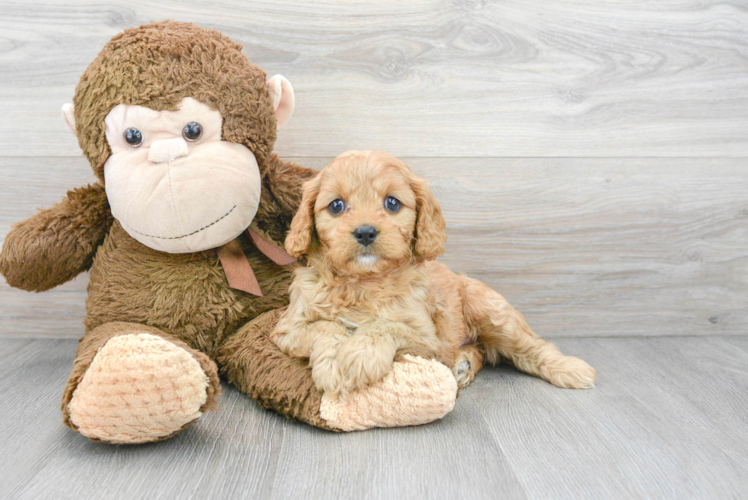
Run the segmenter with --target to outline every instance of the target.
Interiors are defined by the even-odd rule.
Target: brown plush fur
[[[84,73],[77,87],[74,100],[76,127],[80,146],[99,179],[103,181],[103,166],[111,152],[106,140],[104,118],[116,104],[142,105],[157,111],[175,111],[184,97],[191,97],[219,111],[223,119],[222,140],[244,144],[256,157],[262,174],[267,171],[266,160],[270,157],[276,137],[276,119],[270,96],[265,87],[266,73],[250,63],[241,51],[242,47],[217,31],[203,29],[191,24],[166,21],[127,30],[111,39]]]
[[[153,250],[132,239],[111,216],[103,186],[98,184],[73,191],[59,204],[19,224],[7,235],[0,256],[0,270],[10,285],[39,292],[60,284],[91,268],[85,334],[77,353],[75,365],[65,391],[62,407],[66,425],[72,427],[66,406],[99,348],[113,336],[140,331],[157,335],[189,351],[200,363],[211,381],[206,410],[214,407],[218,389],[214,358],[231,381],[266,405],[289,416],[326,428],[319,416],[320,394],[313,386],[307,365],[284,355],[265,338],[275,315],[246,325],[260,314],[285,306],[292,270],[276,265],[257,250],[244,234],[239,238],[265,297],[258,297],[229,288],[215,250],[186,254],[168,254]],[[107,44],[84,74],[74,96],[78,142],[103,184],[103,166],[110,153],[105,136],[104,116],[118,103],[141,105],[157,110],[171,110],[187,95],[219,110],[224,118],[222,139],[246,145],[257,158],[263,183],[260,206],[253,222],[262,235],[281,246],[300,200],[302,184],[315,172],[283,161],[273,154],[276,120],[262,70],[249,63],[241,53],[241,47],[219,33],[183,23],[161,22],[127,30]]]
[[[287,290],[290,280],[290,270],[276,265],[254,247],[246,235],[239,237],[243,248],[259,282],[265,296],[259,297],[228,287],[225,275],[215,250],[186,254],[169,254],[151,249],[132,239],[116,220],[109,235],[99,249],[91,272],[85,324],[88,331],[112,321],[124,321],[154,326],[186,342],[211,356],[225,339],[248,321],[264,312],[284,306],[287,302]]]
[[[286,308],[271,311],[258,317],[243,327],[222,345],[216,358],[229,381],[257,401],[264,407],[276,410],[293,420],[301,420],[325,429],[332,430],[319,415],[322,393],[315,388],[307,362],[282,353],[270,339],[269,334]],[[257,384],[258,379],[263,384]]]
[[[444,251],[445,225],[438,203],[423,180],[415,176],[404,163],[382,152],[367,151],[342,154],[305,187],[303,200],[286,241],[287,250],[294,255],[307,254],[309,266],[296,270],[289,306],[272,335],[282,351],[297,357],[309,359],[316,386],[325,391],[346,393],[381,379],[389,372],[396,355],[407,353],[434,358],[457,371],[461,347],[466,346],[462,359],[475,359],[479,344],[491,364],[507,358],[522,370],[541,377],[559,387],[586,388],[594,385],[595,371],[582,360],[561,354],[558,349],[535,335],[518,312],[500,295],[479,281],[455,274],[433,260]],[[360,227],[374,227],[378,233],[372,244],[362,245],[353,232]],[[328,208],[334,200],[343,201],[346,209],[334,215]],[[385,209],[385,200],[392,196],[402,204],[398,210]]]
[[[41,292],[62,284],[90,268],[96,249],[103,241],[109,230],[113,220],[110,213],[105,191],[102,185],[96,184],[69,191],[62,202],[14,226],[5,239],[0,257],[0,270],[10,285],[24,290]]]

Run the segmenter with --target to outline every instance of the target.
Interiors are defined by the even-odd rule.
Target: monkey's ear
[[[294,110],[295,102],[294,91],[289,81],[281,75],[275,75],[267,81],[267,88],[270,94],[276,114],[277,124],[278,129],[282,128],[289,120]]]
[[[70,130],[77,136],[75,120],[74,111],[74,105],[71,103],[67,103],[62,106],[61,111],[63,119]]]

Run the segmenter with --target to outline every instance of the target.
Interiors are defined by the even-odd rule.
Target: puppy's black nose
[[[354,230],[353,235],[356,240],[360,244],[364,246],[368,246],[374,242],[378,234],[377,230],[373,226],[363,225],[365,226],[360,226]]]

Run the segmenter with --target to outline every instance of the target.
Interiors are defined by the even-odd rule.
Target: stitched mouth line
[[[166,237],[151,235],[144,233],[138,231],[131,228],[132,231],[138,234],[148,237],[167,240],[172,240],[184,238],[193,235],[206,229],[214,225],[226,217],[233,212],[237,205],[234,205],[228,212],[218,219],[211,223],[199,229],[187,234],[181,236],[171,237]]]

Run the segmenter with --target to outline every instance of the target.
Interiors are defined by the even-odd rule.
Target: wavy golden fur
[[[305,185],[302,201],[286,240],[287,251],[297,257],[307,256],[308,266],[297,268],[290,292],[290,304],[273,333],[273,338],[282,351],[300,358],[309,358],[313,379],[319,389],[344,395],[360,386],[378,381],[389,371],[395,357],[408,353],[435,359],[451,367],[461,387],[468,384],[485,360],[494,363],[508,359],[518,368],[564,388],[586,388],[594,386],[595,371],[581,359],[561,354],[558,349],[533,333],[520,313],[511,307],[503,297],[479,281],[452,273],[435,259],[445,250],[445,222],[439,205],[425,181],[415,176],[406,164],[386,153],[374,151],[351,151],[340,156]],[[354,231],[361,228],[374,228],[373,239],[364,244]],[[396,210],[388,209],[385,202],[390,197],[400,202]],[[330,208],[336,199],[345,207],[336,214]]]

